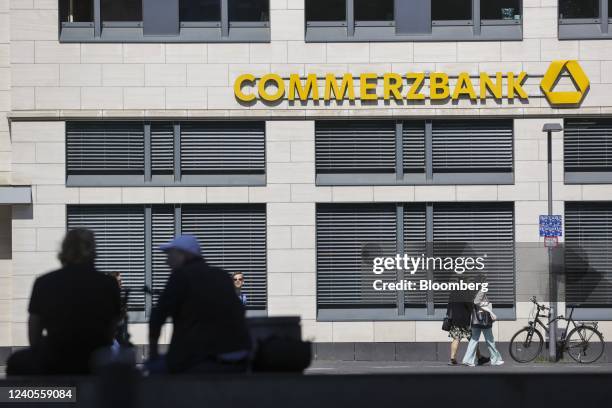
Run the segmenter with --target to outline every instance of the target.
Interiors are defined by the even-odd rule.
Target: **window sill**
[[[612,307],[609,308],[601,307],[590,308],[586,307],[576,307],[572,316],[574,320],[587,320],[585,321],[593,320],[597,321],[599,320],[608,321],[612,320]],[[566,307],[566,316],[569,316],[571,311],[571,307]]]
[[[480,35],[474,34],[474,28],[470,25],[461,26],[457,25],[442,26],[438,25],[432,27],[432,32],[428,34],[397,34],[394,26],[356,26],[354,36],[349,36],[346,26],[314,26],[308,25],[306,31],[306,42],[378,42],[410,41],[419,42],[442,41],[521,41],[523,36],[522,24],[516,24],[482,25]]]
[[[94,36],[94,26],[78,24],[79,25],[63,25],[60,35],[60,43],[67,43],[189,43],[231,43],[235,42],[252,43],[270,43],[270,28],[264,25],[240,26],[231,26],[227,37],[223,37],[220,28],[211,26],[207,27],[202,26],[198,27],[190,26],[181,27],[179,35],[169,36],[143,35],[143,27],[105,27],[99,37]]]
[[[317,321],[322,322],[345,321],[349,322],[366,321],[442,321],[446,314],[446,308],[440,308],[436,307],[433,315],[427,315],[427,308],[423,307],[414,308],[406,307],[403,315],[399,315],[396,308],[375,309],[371,308],[331,309],[318,309],[317,316]],[[516,307],[507,307],[498,306],[495,311],[499,320],[504,320],[511,321],[516,320]]]
[[[566,20],[559,23],[559,30],[558,34],[559,40],[572,40],[595,39],[612,39],[612,32],[606,33],[602,32],[601,23],[596,21],[588,22],[573,22]]]
[[[403,178],[398,180],[395,174],[317,174],[316,179],[316,185],[323,186],[361,186],[365,185],[386,186],[419,185],[509,185],[514,184],[514,174],[511,172],[500,172],[498,173],[434,173],[432,180],[428,181],[423,173],[416,174],[412,173],[405,173]]]
[[[612,172],[607,172],[604,171],[600,172],[565,172],[565,184],[612,184]]]
[[[180,187],[192,186],[195,187],[230,187],[253,186],[266,186],[266,174],[254,174],[232,175],[183,175],[180,181],[174,181],[173,176],[153,176],[151,181],[145,183],[144,176],[133,176],[127,175],[123,176],[73,175],[68,175],[66,185],[69,187],[171,187],[175,186]]]

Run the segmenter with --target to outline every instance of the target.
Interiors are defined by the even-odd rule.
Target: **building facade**
[[[547,254],[538,230],[539,216],[548,212],[546,123],[560,124],[565,131],[553,135],[553,213],[565,216],[563,243],[598,242],[586,250],[587,266],[574,266],[574,273],[595,270],[597,278],[563,279],[561,305],[579,304],[579,317],[599,321],[605,337],[612,334],[612,173],[612,0],[427,0],[423,1],[299,0],[89,0],[0,0],[0,348],[27,345],[27,303],[34,278],[58,266],[57,249],[66,229],[83,226],[97,232],[100,270],[121,272],[129,291],[133,342],[146,343],[146,319],[168,274],[157,245],[178,232],[197,235],[210,262],[244,273],[250,315],[301,315],[304,338],[329,346],[320,352],[353,356],[378,350],[387,358],[404,347],[430,355],[448,337],[440,328],[447,304],[442,292],[373,291],[363,260],[372,254],[428,253],[427,242],[462,242],[479,247],[495,259],[488,273],[492,297],[502,320],[494,328],[497,339],[505,343],[528,319],[532,294],[545,300],[548,286]],[[393,270],[382,277],[391,281],[404,275]]]

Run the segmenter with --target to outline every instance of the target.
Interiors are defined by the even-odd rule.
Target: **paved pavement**
[[[562,372],[573,373],[612,373],[612,363],[579,364],[575,363],[550,363],[546,362],[538,363],[521,364],[509,362],[501,366],[493,366],[487,365],[479,367],[455,366],[449,366],[445,363],[439,362],[431,362],[365,361],[315,361],[307,371],[306,374],[325,375],[350,374],[396,374],[419,373],[458,374],[491,372],[500,373],[515,373],[519,374],[536,373],[558,373]]]

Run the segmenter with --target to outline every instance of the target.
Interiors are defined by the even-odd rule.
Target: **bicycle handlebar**
[[[544,311],[549,310],[549,311],[551,310],[550,307],[545,306],[538,303],[535,296],[534,295],[531,299],[531,302],[535,304],[538,308],[540,310]]]

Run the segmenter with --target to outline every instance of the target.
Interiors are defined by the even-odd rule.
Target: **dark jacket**
[[[471,324],[471,317],[474,306],[473,301],[467,299],[473,297],[466,295],[466,292],[456,291],[452,291],[449,296],[449,302],[447,308],[447,314],[451,319],[451,324],[454,326],[464,328],[469,328]]]
[[[50,374],[84,374],[88,372],[92,353],[99,348],[112,345],[114,327],[120,315],[120,297],[119,288],[115,279],[96,270],[93,265],[72,265],[47,274],[36,279],[32,291],[29,307],[29,313],[39,316],[46,335],[38,351],[42,355],[44,371]]]
[[[244,307],[237,296],[231,279],[227,272],[219,268],[210,266],[202,259],[196,259],[172,273],[151,317],[150,326],[160,328],[169,316],[173,320],[173,333],[166,359],[169,372],[183,372],[195,367],[202,362],[214,360],[221,354],[250,349],[250,341],[246,324]]]

